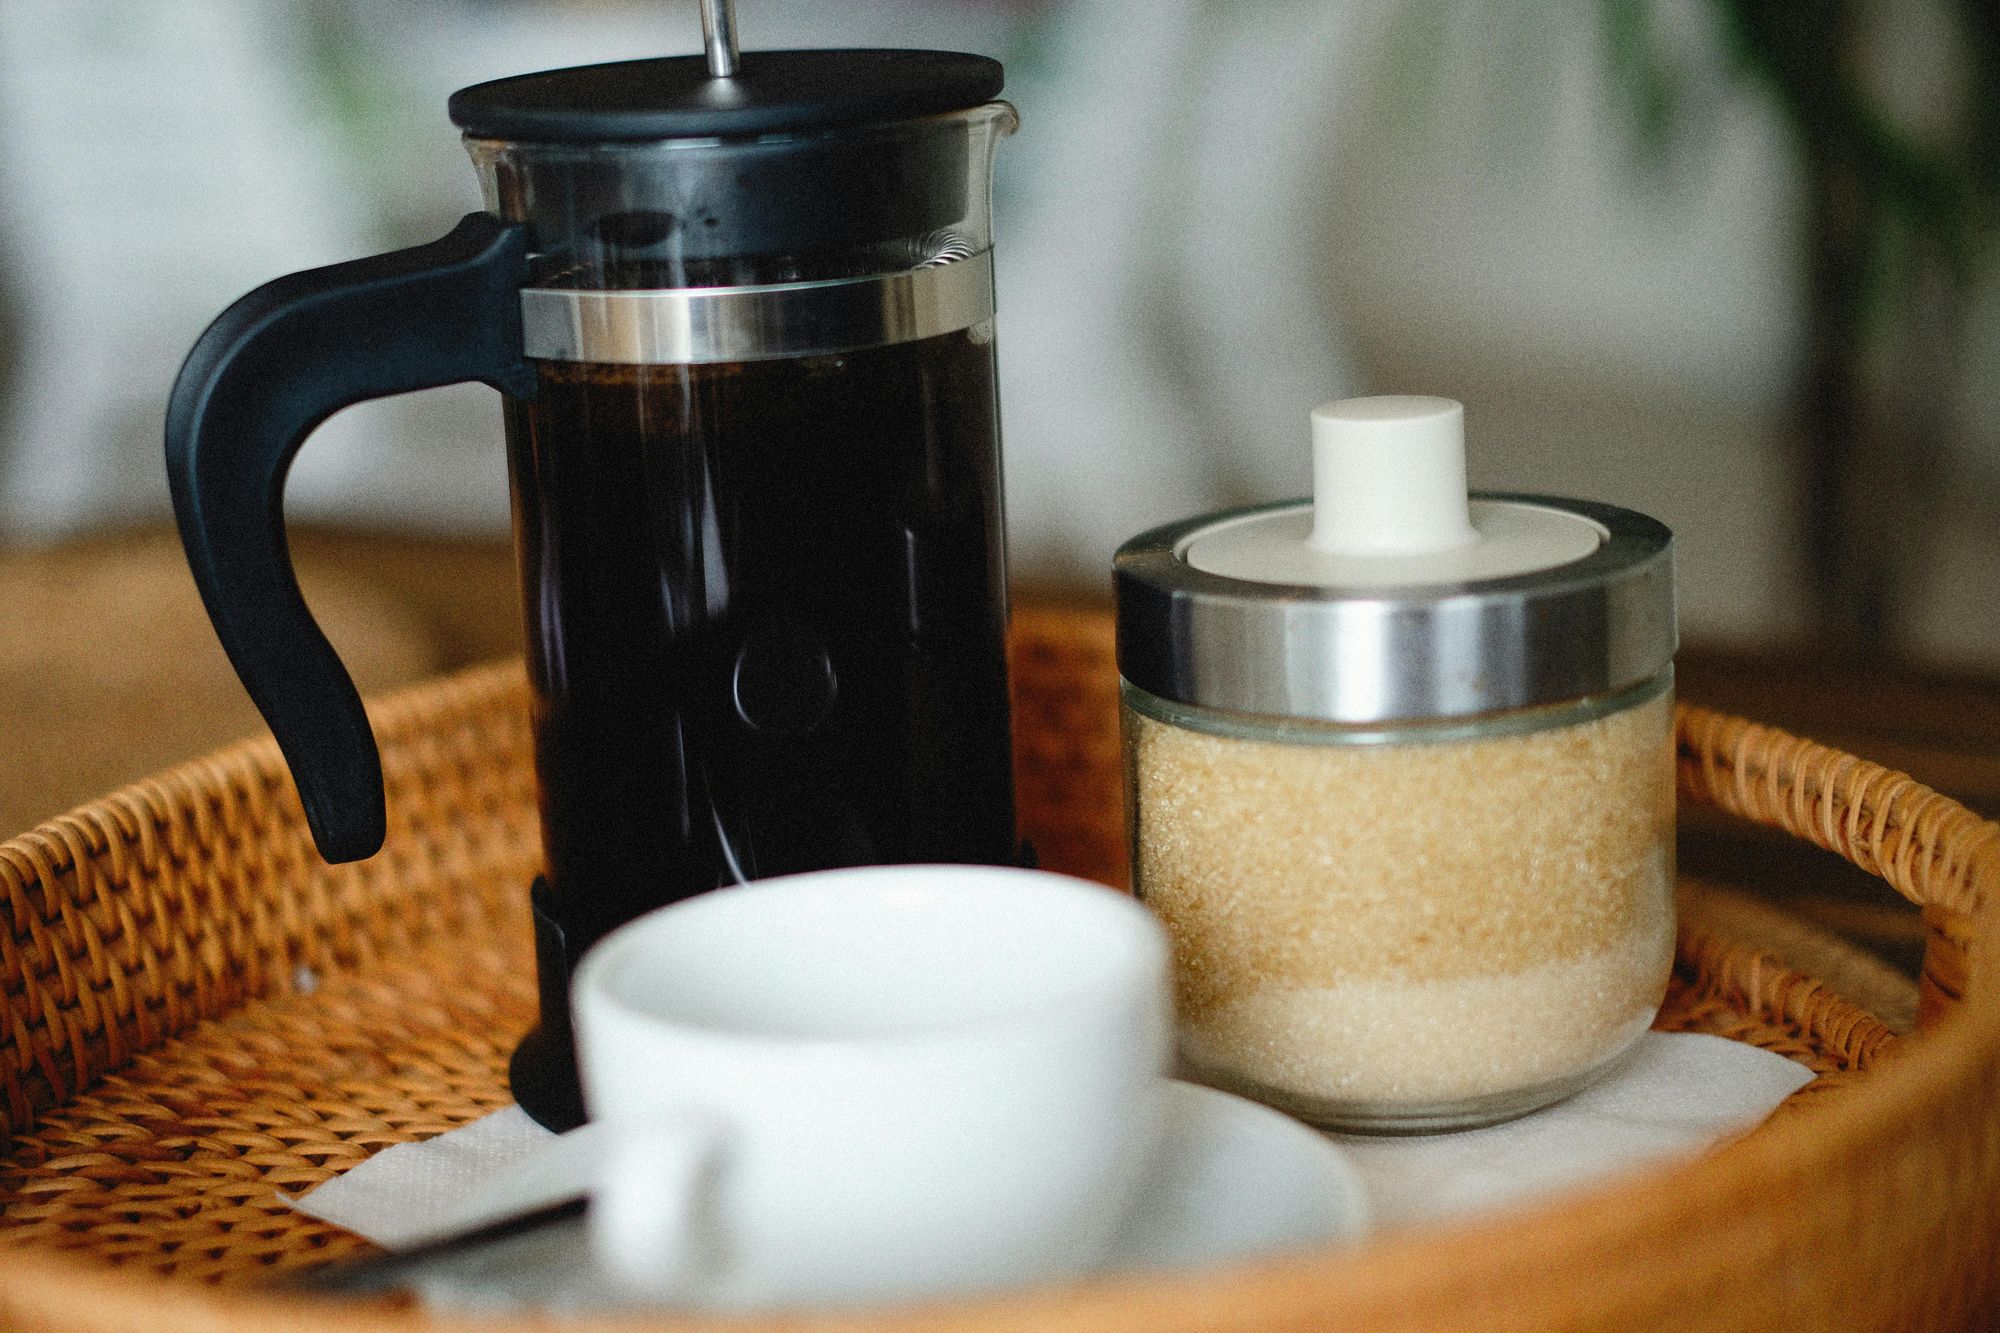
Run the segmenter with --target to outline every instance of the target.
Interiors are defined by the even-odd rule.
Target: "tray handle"
[[[1977,941],[1980,920],[2000,892],[2000,826],[1902,773],[1773,728],[1684,703],[1678,709],[1676,733],[1679,787],[1683,795],[1749,821],[1774,827],[1833,852],[1884,881],[1922,908],[1928,936],[1920,984],[1919,1027],[1930,1028],[1967,994],[1981,968],[1993,965]]]

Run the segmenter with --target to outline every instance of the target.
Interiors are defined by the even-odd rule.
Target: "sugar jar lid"
[[[1535,495],[1465,491],[1463,407],[1443,398],[1395,396],[1329,402],[1313,411],[1314,497],[1216,514],[1154,529],[1125,543],[1114,559],[1120,672],[1132,685],[1172,701],[1255,715],[1355,724],[1400,724],[1468,717],[1607,694],[1651,680],[1669,665],[1677,644],[1671,533],[1653,518],[1612,505]]]

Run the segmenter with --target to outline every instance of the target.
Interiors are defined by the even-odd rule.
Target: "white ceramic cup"
[[[694,1308],[740,1310],[869,1304],[961,1295],[1083,1275],[1108,1249],[1143,1179],[1161,1130],[1170,1046],[1169,944],[1154,917],[1126,894],[1046,872],[970,866],[908,866],[823,872],[727,888],[659,910],[606,936],[579,965],[572,994],[586,1102],[599,1140],[589,1215],[593,1248],[614,1277],[642,1297]]]

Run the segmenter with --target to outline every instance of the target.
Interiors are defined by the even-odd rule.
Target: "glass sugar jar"
[[[1653,518],[1609,505],[1537,496],[1465,492],[1463,409],[1445,398],[1385,397],[1330,403],[1313,412],[1314,498],[1200,517],[1142,534],[1122,547],[1115,561],[1128,811],[1136,889],[1174,935],[1181,1058],[1192,1075],[1330,1128],[1394,1134],[1471,1127],[1525,1114],[1586,1086],[1646,1031],[1663,998],[1673,953],[1673,657],[1676,629],[1671,533]]]

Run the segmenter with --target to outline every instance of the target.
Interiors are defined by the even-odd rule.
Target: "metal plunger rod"
[[[718,78],[732,77],[739,71],[739,56],[732,0],[700,0],[700,11],[708,69],[711,76]]]

